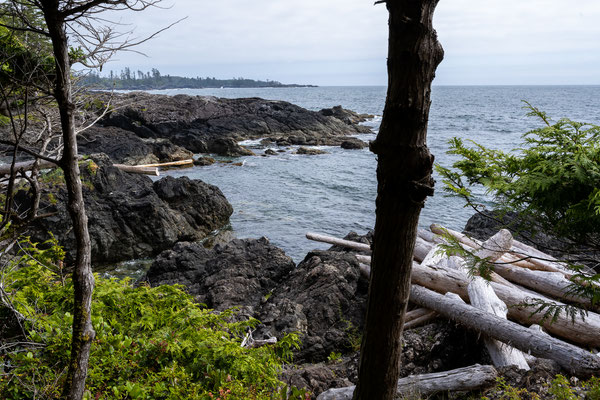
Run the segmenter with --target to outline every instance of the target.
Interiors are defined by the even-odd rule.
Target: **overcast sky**
[[[383,4],[375,6],[371,0],[166,0],[167,9],[148,10],[141,13],[121,13],[120,18],[140,37],[183,17],[188,18],[139,48],[147,57],[132,53],[120,53],[104,69],[117,71],[126,66],[144,71],[156,67],[164,74],[223,78],[240,77],[277,80],[282,82],[324,85],[386,85],[387,12]],[[434,19],[434,25],[445,51],[444,60],[438,69],[435,84],[445,85],[484,84],[600,84],[600,0],[440,0]]]

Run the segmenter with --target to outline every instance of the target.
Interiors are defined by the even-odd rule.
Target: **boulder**
[[[295,264],[282,250],[272,245],[265,237],[258,239],[234,239],[224,245],[218,244],[209,250],[198,243],[179,243],[171,250],[165,251],[158,256],[147,273],[146,279],[152,286],[177,283],[185,285],[188,292],[194,296],[197,301],[217,310],[222,310],[235,306],[243,306],[244,312],[253,315],[265,298],[269,297],[271,292],[285,281],[288,275],[294,268]]]
[[[241,146],[232,138],[216,138],[207,143],[207,148],[208,152],[223,156],[227,156],[232,157],[254,155],[252,151]]]
[[[109,263],[132,259],[151,257],[181,241],[192,241],[204,239],[212,232],[226,225],[233,210],[228,201],[217,187],[185,177],[180,178],[166,177],[154,182],[147,176],[126,173],[114,167],[106,155],[95,155],[92,161],[86,161],[81,167],[84,195],[89,224],[93,263]],[[51,216],[36,221],[30,230],[34,241],[43,241],[49,238],[48,232],[53,232],[68,253],[67,260],[74,259],[75,243],[70,220],[65,206],[67,194],[60,170],[55,170],[46,179],[41,205]],[[21,191],[17,196],[21,202],[28,202]]]
[[[199,157],[199,158],[194,160],[194,165],[201,166],[205,166],[214,164],[216,161],[214,158],[210,157]]]
[[[319,113],[325,116],[332,116],[344,122],[349,125],[356,124],[363,122],[370,118],[374,118],[372,115],[364,114],[359,114],[353,111],[345,109],[340,105],[331,108],[325,109],[320,110]]]
[[[361,149],[367,146],[367,143],[357,138],[346,138],[341,144],[341,148],[346,149]]]
[[[295,154],[304,155],[314,155],[329,154],[326,151],[314,148],[300,147],[296,150]]]

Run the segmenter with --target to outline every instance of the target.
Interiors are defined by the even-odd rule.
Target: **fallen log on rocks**
[[[122,164],[113,164],[113,166],[125,172],[139,174],[158,176],[160,175],[159,172],[158,168],[154,167],[150,167],[134,166]]]
[[[508,318],[526,325],[530,325],[536,323],[541,325],[550,333],[564,338],[579,344],[594,347],[600,346],[600,315],[589,312],[585,318],[576,315],[574,320],[562,311],[553,322],[552,318],[544,318],[544,314],[537,312],[539,306],[525,304],[537,300],[547,302],[553,306],[564,307],[565,304],[545,297],[494,282],[489,282],[498,297],[508,306]],[[413,263],[411,279],[412,283],[423,286],[441,293],[451,292],[460,295],[464,300],[468,301],[467,287],[469,282],[468,278],[464,272],[437,265],[435,266],[425,267],[417,263]]]
[[[169,162],[160,163],[146,164],[136,165],[136,167],[145,168],[159,168],[163,167],[180,166],[186,166],[190,167],[193,166],[194,159],[185,159],[185,160],[181,160]]]
[[[530,353],[537,357],[552,359],[572,374],[583,377],[589,377],[600,373],[600,357],[580,348],[506,320],[466,304],[452,294],[445,296],[417,285],[412,285],[410,299],[414,304],[431,309],[450,319],[454,320],[467,327],[514,346],[522,351]]]
[[[488,282],[480,276],[472,276],[467,288],[470,302],[473,306],[498,317],[506,320],[508,310],[506,304],[500,300]],[[488,337],[483,340],[495,367],[499,367],[515,365],[522,369],[529,370],[529,367],[523,353],[497,340]],[[481,248],[475,252],[475,256],[488,262],[493,262],[502,256],[506,251],[510,249],[513,240],[512,236],[508,230],[503,229],[482,244]],[[465,263],[462,262],[457,265],[469,276],[469,270]]]
[[[117,168],[126,172],[133,173],[150,175],[159,176],[158,168],[153,168],[134,166],[127,165],[121,164],[113,164],[113,166]],[[34,165],[35,161],[25,161],[16,163],[15,164],[15,171],[28,171],[32,170]],[[47,169],[56,168],[59,166],[57,164],[46,160],[40,160],[38,165],[40,169]],[[5,164],[0,166],[0,176],[7,175],[11,173],[11,164]]]
[[[563,273],[566,277],[571,277],[574,273],[563,264],[550,260],[555,260],[553,257],[520,242],[514,240],[510,250],[513,254],[505,254],[499,261],[509,263],[533,270],[540,270]],[[439,235],[450,234],[461,243],[473,249],[479,249],[482,243],[461,233],[444,227],[438,224],[432,224],[430,228],[432,232]]]
[[[366,252],[371,253],[371,247],[367,244],[356,242],[325,235],[314,233],[308,232],[305,237],[310,240],[327,243],[344,247],[352,249]]]
[[[419,317],[413,319],[409,321],[405,321],[404,326],[403,324],[403,329],[406,330],[412,329],[424,325],[438,316],[437,312],[428,310],[428,313]]]
[[[482,366],[477,364],[469,367],[460,368],[448,371],[411,376],[399,379],[397,386],[397,393],[406,395],[413,394],[419,396],[421,395],[426,396],[437,392],[454,391],[471,391],[487,387],[494,384],[498,375],[496,370],[491,366],[486,365]],[[330,389],[317,396],[317,400],[351,400],[355,386],[348,386],[350,387]]]

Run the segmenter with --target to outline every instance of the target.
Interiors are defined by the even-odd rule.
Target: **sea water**
[[[363,233],[373,228],[375,219],[376,175],[376,157],[367,148],[360,150],[344,150],[338,147],[321,146],[328,154],[312,156],[294,154],[295,146],[291,146],[283,153],[269,157],[253,156],[237,158],[241,166],[219,163],[209,166],[180,170],[165,171],[162,175],[183,176],[199,179],[219,187],[234,207],[230,228],[240,238],[265,236],[298,262],[312,249],[328,247],[323,244],[308,241],[304,234],[310,231],[342,237],[350,231]],[[538,119],[528,117],[523,100],[544,111],[555,120],[565,118],[599,124],[600,86],[433,86],[427,142],[438,164],[449,167],[454,159],[446,154],[449,140],[453,137],[474,140],[486,146],[509,151],[519,146],[521,135],[530,130],[542,126]],[[387,92],[385,87],[317,87],[312,88],[208,89],[188,89],[153,91],[153,93],[203,95],[231,98],[250,97],[289,101],[311,110],[317,110],[339,105],[357,112],[375,115],[367,124],[377,133]],[[429,199],[421,215],[420,225],[426,227],[434,222],[460,231],[473,211],[465,207],[462,199],[444,196],[443,185],[438,177],[434,197]],[[264,150],[257,141],[243,143],[260,155]],[[364,141],[374,140],[375,134],[357,135]],[[484,201],[490,201],[480,192]]]

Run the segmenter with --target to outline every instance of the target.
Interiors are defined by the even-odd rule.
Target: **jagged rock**
[[[313,148],[299,147],[295,153],[295,154],[304,155],[314,155],[327,154],[329,153],[323,150]]]
[[[143,140],[133,132],[116,127],[111,126],[105,127],[94,125],[78,135],[78,149],[81,154],[87,154],[104,153],[108,155],[113,162],[133,165],[175,161],[193,158],[193,153],[183,147],[175,145],[168,140],[160,139],[149,139]]]
[[[116,102],[127,104],[111,113],[100,122],[104,126],[114,126],[130,131],[143,138],[161,138],[166,139],[195,153],[209,152],[213,141],[218,138],[228,138],[237,141],[248,139],[269,138],[280,143],[308,145],[339,145],[346,135],[372,132],[369,128],[358,124],[356,114],[341,108],[330,114],[310,111],[287,102],[267,100],[256,98],[232,99],[183,95],[165,96],[136,92],[117,96]]]
[[[141,164],[147,164],[159,162],[159,158],[154,153],[152,145],[147,144],[139,137],[132,132],[116,127],[105,127],[93,126],[78,135],[78,150],[80,154],[85,154],[106,153],[114,163],[130,164],[132,165]]]
[[[233,210],[228,201],[217,187],[185,177],[180,178],[166,177],[154,182],[146,176],[126,173],[112,166],[106,155],[94,155],[93,162],[81,168],[85,202],[92,247],[92,262],[105,263],[152,256],[172,246],[179,241],[190,241],[203,239],[211,232],[226,225]],[[48,237],[48,232],[52,232],[66,249],[70,261],[74,258],[75,243],[70,220],[65,207],[67,194],[60,173],[56,169],[53,182],[48,182],[42,197],[42,207],[53,215],[35,222],[31,232],[34,241],[45,241]],[[24,203],[29,199],[19,198]]]
[[[167,162],[191,159],[193,158],[193,153],[190,151],[180,146],[175,145],[167,140],[158,140],[151,142],[151,144],[154,154],[156,155],[160,162]]]
[[[325,116],[333,116],[343,121],[347,124],[357,124],[365,121],[369,118],[373,118],[373,116],[366,114],[359,114],[350,110],[345,109],[340,105],[331,108],[325,109],[320,110],[319,113]]]
[[[232,157],[254,155],[252,151],[241,146],[232,138],[217,138],[212,140],[208,143],[207,148],[208,152],[223,156],[227,156]]]
[[[209,250],[197,243],[178,243],[175,247],[160,254],[147,273],[146,279],[152,286],[172,283],[184,284],[197,301],[217,310],[222,310],[235,306],[244,306],[245,310],[250,313],[259,307],[264,298],[269,296],[272,290],[281,285],[295,265],[293,261],[280,249],[271,245],[265,237],[258,239],[235,239],[223,245],[216,244],[214,248]]]
[[[210,157],[201,157],[195,160],[194,161],[194,165],[201,166],[205,166],[214,164],[216,161],[214,158]]]
[[[368,287],[368,281],[361,276],[356,258],[350,254],[326,251],[312,251],[306,257],[289,276],[280,287],[276,288],[263,306],[258,318],[271,333],[301,332],[302,346],[296,356],[297,361],[323,361],[333,352],[346,352],[359,346],[361,328],[362,330]]]
[[[361,149],[367,146],[367,143],[357,138],[346,138],[341,144],[341,148],[346,149]]]
[[[272,149],[266,149],[264,152],[265,155],[277,155],[278,153],[278,152]]]

